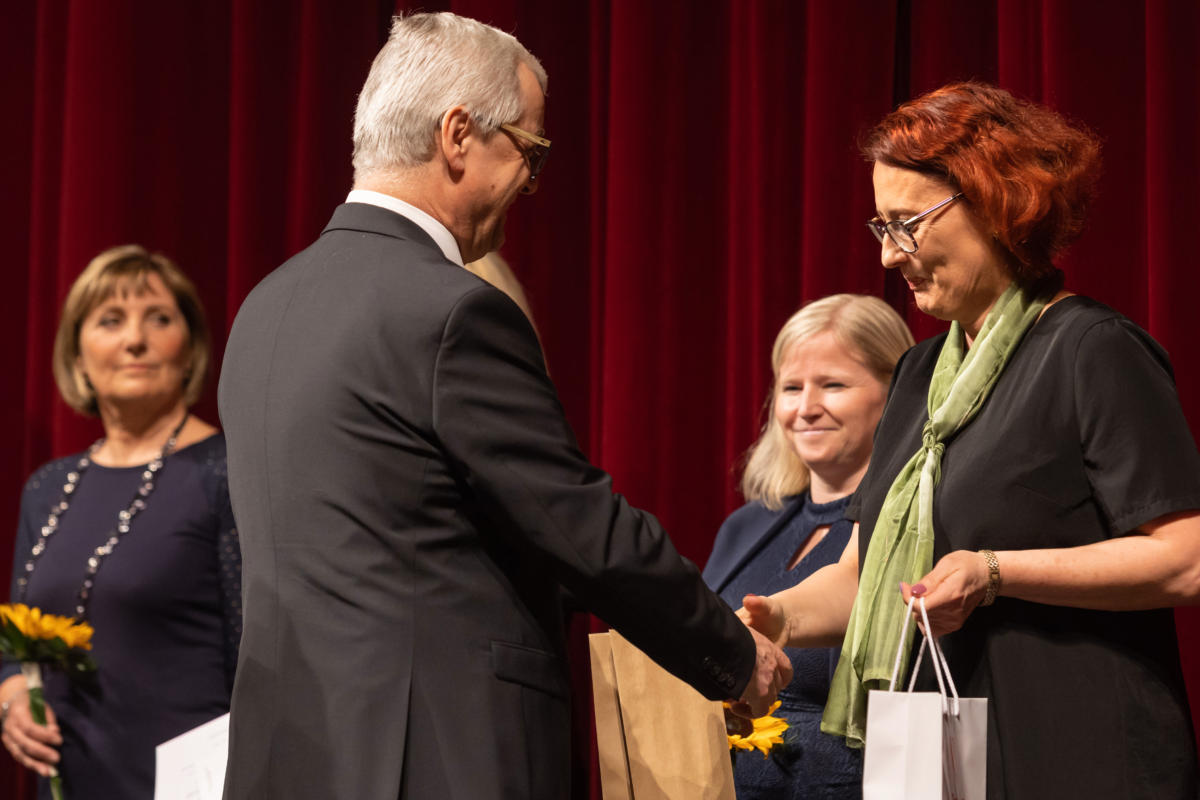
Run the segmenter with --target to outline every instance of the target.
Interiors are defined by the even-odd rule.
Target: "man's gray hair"
[[[486,137],[496,130],[500,124],[517,120],[523,112],[517,68],[522,62],[530,68],[545,93],[548,78],[539,61],[511,35],[477,21],[446,12],[395,17],[388,40],[376,57],[358,100],[355,116],[353,164],[356,178],[369,173],[419,165],[433,157],[437,131],[444,113],[456,105],[464,106]]]

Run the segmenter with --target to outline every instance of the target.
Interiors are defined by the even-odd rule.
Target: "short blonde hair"
[[[747,453],[746,464],[741,483],[741,491],[748,501],[761,501],[768,509],[781,509],[784,498],[803,492],[810,484],[809,470],[797,454],[773,412],[780,370],[786,357],[793,347],[828,331],[883,384],[888,385],[897,360],[914,344],[912,335],[904,321],[894,309],[881,299],[866,295],[837,294],[808,303],[789,318],[777,335],[772,352],[773,383],[766,403],[767,417],[759,438]]]
[[[94,391],[78,364],[80,354],[79,337],[82,322],[95,308],[125,286],[139,292],[147,287],[148,275],[156,273],[173,296],[186,322],[189,336],[190,361],[184,383],[184,400],[190,406],[198,399],[204,388],[211,349],[210,336],[202,304],[193,284],[175,264],[162,254],[152,254],[139,245],[124,245],[107,250],[94,257],[73,284],[64,303],[55,339],[53,355],[53,374],[62,398],[72,408],[87,416],[98,416],[97,398]]]

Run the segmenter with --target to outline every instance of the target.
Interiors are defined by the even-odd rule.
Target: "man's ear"
[[[443,115],[439,131],[439,145],[452,176],[459,177],[465,169],[465,162],[467,151],[474,141],[475,127],[466,108],[462,106],[454,106]]]

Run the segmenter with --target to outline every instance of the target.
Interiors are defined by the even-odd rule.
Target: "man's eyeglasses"
[[[530,171],[530,180],[536,180],[543,169],[550,153],[551,141],[547,139],[510,124],[500,124],[499,128],[514,136],[529,142],[532,146],[520,149],[526,161]]]
[[[877,240],[882,244],[887,236],[898,247],[904,252],[910,254],[917,252],[918,248],[912,227],[918,221],[937,210],[962,197],[963,193],[959,192],[912,217],[906,220],[895,220],[885,223],[877,217],[870,220],[866,223]]]

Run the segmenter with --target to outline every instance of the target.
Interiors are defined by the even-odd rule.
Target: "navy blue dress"
[[[169,455],[144,509],[97,573],[87,616],[95,629],[92,652],[99,669],[93,682],[69,685],[62,674],[45,674],[47,701],[56,713],[64,739],[60,768],[66,796],[74,800],[105,798],[149,800],[153,797],[155,746],[227,711],[241,630],[240,551],[228,496],[225,438],[220,433]],[[24,602],[50,613],[72,616],[87,559],[115,527],[118,513],[132,502],[143,467],[111,468],[93,464],[84,472],[69,505],[33,572]],[[14,575],[23,568],[51,505],[59,500],[66,475],[78,462],[79,454],[48,463],[33,474],[24,488],[14,561]],[[5,663],[0,678],[8,678],[18,667]],[[39,797],[49,797],[48,784],[40,781]]]
[[[738,800],[796,800],[814,798],[845,800],[861,798],[862,763],[861,752],[846,747],[841,739],[820,733],[820,722],[840,648],[786,648],[794,673],[792,682],[779,693],[780,707],[776,714],[789,722],[783,745],[777,745],[766,759],[757,751],[734,751],[734,777]],[[746,594],[768,595],[792,587],[818,569],[838,561],[852,533],[853,523],[843,517],[850,496],[823,504],[812,503],[807,493],[787,499],[781,511],[772,512],[756,501],[734,512],[722,525],[703,575],[707,583],[733,608],[739,608]],[[785,567],[815,529],[824,525],[831,526],[823,539],[792,570]]]

